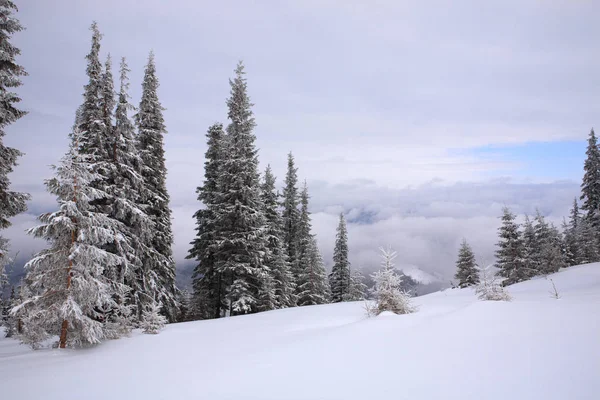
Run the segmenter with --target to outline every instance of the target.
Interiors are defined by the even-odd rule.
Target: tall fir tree
[[[295,230],[295,242],[296,262],[292,266],[293,275],[295,280],[298,285],[296,293],[299,294],[302,288],[300,288],[302,277],[311,266],[312,259],[311,248],[312,234],[311,235],[312,227],[311,217],[309,209],[309,197],[307,183],[304,181],[300,197],[300,202],[301,206],[300,213]]]
[[[296,242],[297,260],[295,273],[297,286],[298,306],[321,304],[328,302],[328,287],[327,278],[322,257],[317,245],[316,237],[311,233],[312,229],[312,224],[309,209],[309,197],[307,184],[305,180],[300,197],[301,209],[296,232]]]
[[[577,198],[573,199],[573,205],[571,209],[568,223],[564,222],[563,227],[564,238],[566,250],[566,261],[569,266],[577,265],[581,264],[585,261],[582,253],[581,218]]]
[[[10,296],[5,301],[2,314],[3,318],[2,324],[5,328],[5,337],[13,337],[16,333],[16,321],[14,316],[10,312],[11,308],[18,306],[17,300],[17,296],[14,284],[11,288]]]
[[[348,258],[348,237],[346,223],[343,214],[340,214],[339,223],[337,229],[336,240],[333,258],[334,264],[331,272],[329,276],[329,281],[332,296],[331,301],[334,302],[342,302],[349,291],[350,281],[350,264]]]
[[[18,104],[22,99],[12,90],[22,85],[21,77],[27,75],[25,69],[16,63],[15,58],[20,54],[20,50],[11,43],[12,35],[24,29],[14,14],[18,10],[12,1],[4,0],[0,2],[0,138],[0,232],[11,225],[9,218],[26,211],[26,202],[29,198],[28,194],[10,191],[10,181],[8,176],[17,164],[17,158],[23,155],[19,150],[3,145],[6,127],[24,116],[26,112],[17,108]],[[0,234],[0,277],[3,273],[5,265],[9,262],[8,251],[8,240]]]
[[[270,270],[264,263],[264,257],[267,251],[265,233],[265,221],[260,193],[257,152],[254,132],[255,122],[251,108],[252,104],[247,93],[247,84],[243,65],[240,61],[235,71],[235,78],[230,80],[231,92],[227,104],[229,109],[228,116],[230,122],[227,128],[227,143],[226,156],[223,160],[219,182],[220,187],[216,200],[218,207],[216,214],[216,234],[217,242],[215,249],[217,271],[229,279],[227,298],[231,315],[247,314],[265,310],[271,306],[273,291],[269,284]]]
[[[122,230],[120,223],[97,211],[90,203],[107,195],[90,186],[96,178],[93,157],[80,151],[79,141],[80,135],[76,130],[71,136],[73,140],[69,151],[63,159],[60,166],[55,167],[56,177],[46,182],[47,190],[58,197],[59,211],[44,214],[39,217],[42,224],[29,230],[30,235],[48,240],[50,247],[40,252],[26,265],[29,295],[19,307],[26,310],[23,319],[26,341],[33,345],[54,335],[60,335],[60,348],[73,347],[97,343],[106,338],[117,338],[120,334],[120,327],[106,320],[107,312],[116,309],[114,287],[103,271],[123,262],[122,258],[103,249],[114,240],[114,232]]]
[[[574,235],[573,234],[568,223],[564,217],[562,224],[563,236],[563,243],[564,245],[563,250],[563,254],[566,266],[573,266],[578,264],[577,259],[578,259],[579,247]]]
[[[475,259],[475,256],[470,246],[464,238],[460,247],[456,264],[457,271],[454,278],[458,280],[458,286],[461,288],[478,285],[479,281],[479,273]]]
[[[534,275],[544,275],[558,271],[558,269],[565,266],[565,262],[563,252],[563,244],[561,234],[553,224],[549,224],[539,210],[536,210],[535,224],[534,226],[536,245],[534,256],[536,269]]]
[[[330,293],[324,264],[322,256],[319,250],[315,236],[311,235],[307,253],[308,259],[307,266],[309,267],[303,271],[298,280],[298,306],[325,304],[329,302]]]
[[[537,237],[535,228],[531,219],[526,214],[523,229],[523,250],[524,264],[528,277],[532,277],[538,274],[540,267],[540,261],[538,255],[541,251],[540,244]]]
[[[220,188],[219,182],[224,155],[225,137],[222,124],[216,122],[207,130],[207,150],[205,154],[204,181],[202,185],[197,187],[198,200],[204,204],[204,208],[199,209],[194,215],[196,222],[196,238],[190,243],[192,246],[186,258],[196,260],[197,264],[192,275],[193,285],[193,295],[191,301],[191,311],[196,317],[201,319],[218,318],[223,315],[227,309],[227,304],[225,300],[225,287],[228,280],[223,274],[217,271],[214,250],[217,245],[216,230],[216,213],[219,206],[217,202],[217,192]]]
[[[141,174],[144,180],[146,198],[141,200],[146,206],[146,211],[155,227],[151,240],[145,245],[155,251],[146,254],[143,261],[144,267],[141,278],[145,283],[144,292],[156,302],[162,304],[162,311],[170,322],[175,321],[178,313],[176,298],[175,273],[175,265],[172,254],[173,237],[169,204],[170,199],[166,186],[166,178],[167,172],[164,153],[164,135],[166,131],[163,114],[163,108],[158,97],[158,90],[159,86],[153,52],[149,56],[142,85],[142,96],[135,119],[138,130],[137,141],[137,146],[142,162]],[[154,306],[149,303],[145,307],[150,311]],[[154,278],[157,282],[153,287],[150,283]]]
[[[106,160],[111,159],[114,152],[114,132],[113,119],[116,105],[114,83],[112,71],[112,60],[110,54],[108,54],[104,67],[101,79],[100,98],[100,104],[103,122],[103,128],[104,132],[103,137],[103,142],[105,146],[103,153]]]
[[[292,271],[294,275],[294,279],[298,279],[298,264],[299,254],[298,247],[299,243],[298,233],[300,218],[300,212],[298,208],[300,203],[300,197],[298,193],[298,181],[294,158],[291,152],[288,155],[287,175],[286,173],[285,185],[283,189],[282,213],[284,236],[284,242]]]
[[[588,140],[588,144],[586,152],[586,159],[584,163],[584,174],[581,187],[581,199],[583,202],[581,207],[585,212],[588,219],[596,231],[596,236],[600,231],[600,150],[598,146],[597,138],[593,129],[591,129]]]
[[[265,259],[265,264],[269,266],[273,280],[275,295],[275,304],[276,308],[281,308],[292,307],[296,305],[297,299],[295,293],[295,286],[294,279],[285,249],[282,218],[278,208],[278,194],[275,188],[275,178],[269,165],[267,167],[264,174],[264,179],[261,189],[262,202],[264,207],[263,211],[265,216],[266,224],[266,232],[268,252]]]
[[[579,264],[591,263],[600,261],[600,245],[595,228],[589,218],[582,218],[579,222],[577,230],[578,234],[578,243],[580,247],[580,258],[578,261]]]
[[[119,307],[117,318],[139,320],[143,313],[145,303],[149,302],[145,288],[159,284],[154,276],[151,282],[143,281],[142,271],[146,257],[156,251],[148,245],[154,233],[154,224],[146,212],[146,205],[142,203],[147,196],[146,187],[141,173],[142,161],[136,149],[136,140],[134,126],[129,117],[129,112],[135,108],[130,104],[128,75],[130,71],[124,58],[122,58],[119,71],[120,86],[115,116],[115,126],[111,124],[111,112],[105,111],[107,133],[106,140],[108,159],[103,162],[106,179],[104,185],[108,198],[107,215],[122,224],[123,228],[115,237],[115,241],[107,246],[108,250],[122,257],[123,262],[107,272],[111,281],[115,283]],[[110,103],[112,74],[105,71],[104,103]],[[102,107],[109,111],[110,104]],[[133,311],[128,307],[133,305]],[[135,312],[130,316],[130,310]]]
[[[528,276],[524,263],[523,252],[524,254],[522,239],[518,224],[515,221],[515,215],[505,206],[501,219],[503,223],[499,229],[499,241],[497,244],[496,256],[497,260],[495,265],[499,270],[498,275],[504,278],[503,284],[508,285],[526,280]]]
[[[104,124],[105,120],[102,106],[103,96],[104,76],[99,58],[101,36],[96,22],[93,22],[90,29],[92,32],[92,43],[90,51],[86,56],[87,62],[86,72],[88,77],[88,82],[84,87],[83,102],[76,114],[76,131],[80,132],[78,140],[81,152],[90,156],[91,166],[98,167],[95,163],[99,160],[106,159],[106,151],[105,136],[106,132]],[[95,180],[101,180],[102,176],[98,176]]]
[[[550,240],[551,231],[550,230],[550,225],[546,222],[545,218],[537,208],[533,226],[535,235],[535,240],[532,255],[532,269],[528,276],[534,276],[544,274],[546,269],[547,260],[545,252],[548,252],[548,244]]]
[[[367,286],[364,282],[365,278],[359,269],[353,269],[350,274],[350,283],[348,292],[345,296],[344,301],[358,301],[365,300],[367,295]]]
[[[564,247],[561,235],[558,229],[552,224],[548,224],[548,233],[546,238],[542,243],[541,255],[543,261],[540,269],[540,273],[545,275],[557,272],[561,268],[566,266],[565,258],[563,252],[563,247]]]

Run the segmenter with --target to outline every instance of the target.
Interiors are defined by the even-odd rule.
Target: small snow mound
[[[384,311],[382,312],[377,316],[380,317],[384,317],[394,316],[398,315],[390,311]]]

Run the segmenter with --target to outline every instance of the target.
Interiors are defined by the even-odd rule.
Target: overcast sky
[[[169,188],[172,200],[176,260],[180,266],[194,234],[192,215],[197,208],[195,187],[202,183],[206,128],[215,121],[227,122],[225,101],[229,92],[228,81],[238,60],[245,61],[250,95],[254,103],[261,168],[270,163],[282,184],[288,151],[294,151],[301,179],[308,181],[314,225],[323,254],[330,265],[338,212],[348,213],[352,265],[369,268],[379,264],[375,256],[378,246],[391,245],[398,251],[400,267],[415,266],[448,279],[452,276],[458,244],[463,237],[472,242],[479,258],[491,260],[500,210],[506,204],[519,213],[533,213],[537,206],[556,223],[566,214],[581,180],[586,136],[600,117],[600,54],[598,50],[600,3],[593,0],[412,1],[276,1],[117,0],[17,0],[18,16],[27,29],[13,39],[22,50],[20,61],[29,73],[20,92],[29,115],[7,129],[6,143],[26,152],[12,178],[14,188],[32,193],[29,213],[16,217],[6,236],[12,239],[12,249],[27,255],[45,244],[24,236],[23,230],[35,224],[35,216],[56,206],[54,199],[44,192],[43,180],[51,176],[50,166],[67,150],[67,137],[86,82],[84,56],[89,52],[91,20],[96,20],[103,34],[101,57],[110,52],[116,65],[122,55],[130,63],[133,100],[138,103],[143,69],[149,50],[154,49],[161,86],[159,92],[169,133],[165,138]]]

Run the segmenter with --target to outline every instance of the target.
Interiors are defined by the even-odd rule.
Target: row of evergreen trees
[[[29,234],[46,240],[49,247],[36,254],[26,265],[27,275],[21,288],[14,311],[23,340],[33,345],[58,334],[60,347],[97,343],[103,339],[119,337],[133,327],[140,326],[151,332],[166,320],[175,321],[179,313],[175,283],[175,266],[172,255],[171,215],[166,187],[166,172],[162,137],[166,131],[157,90],[159,85],[152,52],[149,57],[144,76],[141,99],[132,123],[128,113],[133,110],[128,93],[128,69],[125,59],[120,60],[120,92],[115,93],[110,55],[102,66],[99,58],[101,35],[95,22],[92,26],[92,44],[90,52],[86,57],[88,82],[85,86],[82,105],[77,109],[68,152],[54,169],[55,177],[45,182],[48,191],[56,196],[59,206],[58,210],[39,216],[41,224],[29,230]]]
[[[198,200],[204,205],[193,215],[196,219],[196,236],[192,243],[187,258],[197,261],[193,274],[193,293],[190,302],[188,319],[205,319],[258,312],[273,309],[361,299],[365,297],[365,286],[360,276],[351,277],[348,256],[347,231],[344,216],[340,215],[334,255],[334,267],[328,279],[312,228],[308,189],[305,181],[299,193],[297,170],[292,153],[288,154],[288,165],[282,196],[276,189],[276,180],[269,165],[261,178],[258,168],[258,156],[255,144],[255,122],[249,97],[243,64],[238,63],[234,79],[230,80],[231,92],[227,101],[229,124],[224,128],[222,123],[216,123],[208,128],[203,184],[197,188]]]
[[[539,275],[545,275],[556,272],[561,268],[600,261],[600,150],[594,130],[592,129],[589,136],[584,167],[584,175],[581,187],[581,213],[577,197],[573,203],[568,221],[563,219],[562,232],[552,223],[548,223],[538,210],[533,221],[526,215],[523,224],[517,224],[516,217],[509,208],[505,207],[501,219],[502,223],[499,229],[499,241],[497,245],[495,266],[498,274],[503,280],[503,285],[508,285],[526,280]],[[479,284],[479,270],[472,249],[464,239],[459,250],[455,278],[460,288]]]
[[[60,347],[74,347],[119,337],[137,326],[155,334],[166,321],[214,318],[229,315],[247,314],[279,308],[363,299],[366,287],[359,272],[350,273],[346,223],[341,214],[336,239],[333,270],[328,279],[312,228],[307,184],[299,192],[297,172],[292,154],[288,154],[288,170],[282,197],[276,189],[276,180],[269,166],[260,177],[254,131],[255,124],[242,63],[236,68],[227,105],[229,125],[213,124],[208,130],[204,183],[196,189],[202,206],[195,214],[197,233],[188,256],[198,262],[193,277],[193,296],[190,302],[175,286],[175,267],[172,255],[172,234],[163,142],[166,129],[157,92],[159,86],[152,52],[145,69],[141,100],[132,121],[129,114],[134,109],[129,96],[128,69],[125,59],[121,60],[119,71],[120,89],[115,93],[110,54],[103,66],[99,59],[101,35],[95,22],[92,26],[92,47],[86,58],[88,82],[84,87],[83,102],[77,110],[68,152],[54,169],[56,176],[46,182],[47,190],[58,198],[59,210],[39,216],[41,224],[29,230],[30,234],[47,240],[49,247],[34,256],[26,265],[27,274],[19,290],[3,308],[9,334],[17,332],[22,340],[34,346],[52,336],[58,335]],[[13,61],[19,50],[9,45],[9,35],[23,28],[11,14],[17,9],[11,2],[2,2],[0,10],[8,17],[0,28],[4,34],[2,45],[13,63],[1,64],[8,74],[0,75],[6,107],[19,101],[16,95],[6,93],[5,88],[20,85],[18,78],[26,72]],[[0,227],[8,227],[8,218],[25,210],[26,194],[9,192],[7,175],[17,163],[18,150],[1,147],[8,156],[2,158],[0,190],[4,192]],[[1,126],[16,121],[24,112],[7,108]],[[7,257],[6,240],[1,239],[2,257]]]

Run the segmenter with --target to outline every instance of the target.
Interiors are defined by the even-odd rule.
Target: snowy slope
[[[535,399],[600,399],[600,263],[569,268],[552,276],[562,298],[557,300],[550,297],[550,281],[542,278],[512,286],[509,290],[515,299],[509,303],[477,301],[471,289],[448,290],[417,298],[421,310],[412,315],[365,318],[361,302],[280,310],[256,315],[171,325],[157,336],[137,334],[130,338],[109,342],[92,349],[75,351],[45,350],[34,352],[7,339],[0,340],[0,398],[12,399],[78,400],[113,399],[230,399],[234,400],[351,399],[496,399],[500,400]]]

